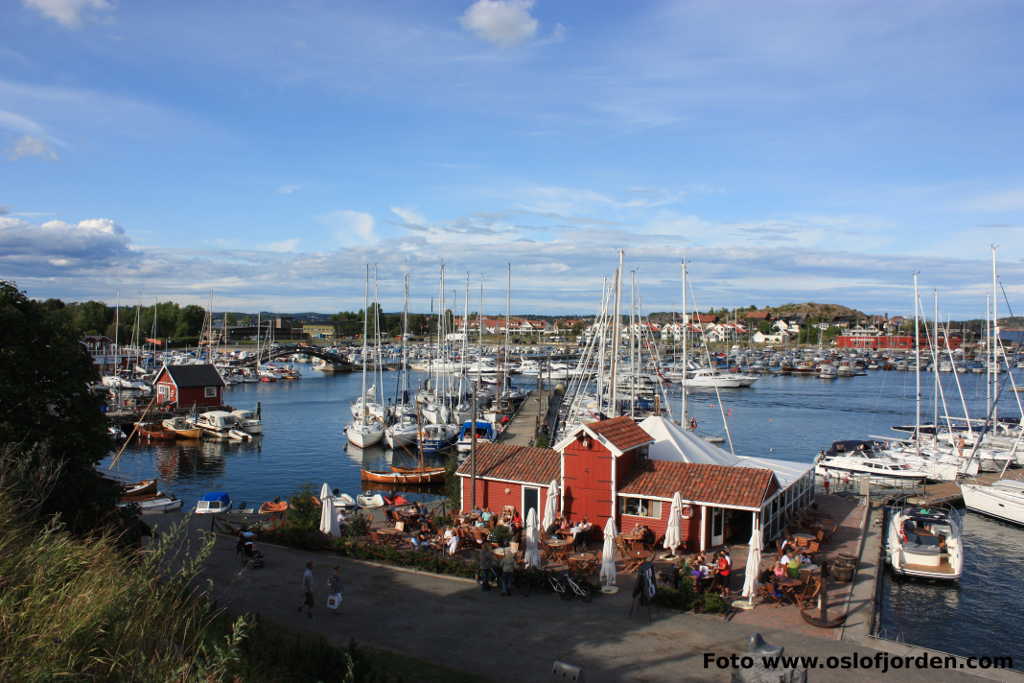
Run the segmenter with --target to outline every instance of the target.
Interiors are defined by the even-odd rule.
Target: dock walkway
[[[536,444],[536,436],[549,410],[549,403],[552,391],[545,389],[534,389],[522,404],[519,410],[502,433],[499,442],[522,446],[531,446]]]
[[[913,496],[914,500],[926,505],[936,505],[944,503],[959,503],[963,499],[960,488],[957,482],[943,482],[927,486],[918,494]],[[989,484],[1001,478],[999,473],[983,473],[976,477],[964,480],[964,483]],[[1007,470],[1003,478],[1024,481],[1024,470]]]

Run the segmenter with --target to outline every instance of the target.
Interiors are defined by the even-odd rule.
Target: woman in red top
[[[722,550],[718,554],[716,565],[718,582],[718,586],[721,592],[722,597],[727,597],[730,592],[731,563]]]

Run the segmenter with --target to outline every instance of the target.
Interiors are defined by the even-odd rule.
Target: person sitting
[[[493,525],[494,516],[489,509],[485,508],[481,514],[480,518],[484,526],[492,527]]]
[[[585,547],[588,534],[589,534],[592,528],[592,524],[584,517],[582,521],[571,529],[573,536],[573,544],[574,550],[578,551],[581,547]]]
[[[783,552],[778,559],[774,567],[774,573],[775,577],[780,578],[786,577],[788,571],[788,567],[791,559],[787,553]]]
[[[561,527],[562,517],[560,516],[556,516],[552,523],[545,530],[545,534],[548,536],[554,536],[559,528]]]
[[[787,565],[787,573],[790,578],[799,578],[799,574],[801,563],[801,559],[799,553],[793,553]]]
[[[513,530],[521,529],[523,524],[522,519],[518,511],[514,510],[512,515],[511,522],[511,526]]]

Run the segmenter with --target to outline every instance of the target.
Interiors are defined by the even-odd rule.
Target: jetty
[[[552,433],[553,421],[557,413],[562,394],[558,390],[538,388],[530,392],[529,396],[525,399],[514,416],[502,432],[499,440],[503,443],[522,446],[533,446],[544,442],[548,434]]]
[[[957,504],[962,503],[962,494],[958,482],[942,482],[940,483],[926,486],[910,497],[913,501],[922,505]],[[1003,475],[999,473],[984,473],[972,478],[964,479],[962,483],[987,485],[1002,478],[1019,481],[1024,481],[1024,470],[1020,469],[1006,471]]]

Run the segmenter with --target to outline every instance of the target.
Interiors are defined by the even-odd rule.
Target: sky
[[[982,318],[991,284],[991,244],[998,244],[998,270],[1010,304],[1024,309],[1024,72],[1019,37],[1024,34],[1024,5],[1013,1],[818,2],[499,0],[292,1],[8,0],[0,5],[0,275],[40,298],[207,303],[212,291],[216,309],[334,312],[362,306],[365,264],[375,264],[384,309],[401,308],[403,274],[410,273],[412,310],[428,311],[443,261],[447,270],[447,298],[461,301],[468,272],[475,308],[482,278],[487,313],[504,311],[506,267],[511,262],[514,312],[593,314],[623,248],[626,271],[637,271],[639,307],[648,312],[680,309],[680,259],[687,258],[694,301],[701,309],[811,301],[846,304],[872,313],[913,313],[912,272],[918,271],[927,309],[935,288],[945,316]]]

